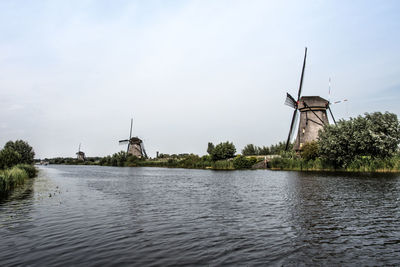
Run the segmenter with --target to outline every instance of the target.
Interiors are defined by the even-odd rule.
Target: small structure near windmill
[[[330,108],[329,101],[319,96],[301,96],[301,93],[304,75],[307,52],[307,48],[305,48],[305,53],[297,99],[296,101],[288,92],[286,99],[285,104],[293,108],[294,110],[292,118],[288,137],[286,145],[286,151],[288,147],[295,130],[295,124],[296,124],[299,112],[300,112],[300,119],[297,136],[294,146],[294,150],[297,152],[301,151],[304,144],[316,140],[318,136],[318,132],[325,124],[329,124],[327,113],[328,109],[336,125],[336,123]]]
[[[84,161],[86,160],[85,155],[86,154],[82,151],[81,150],[81,144],[79,144],[78,152],[76,153],[78,161],[79,160]]]
[[[139,158],[147,158],[147,155],[145,150],[144,147],[143,141],[138,137],[132,137],[132,131],[133,123],[133,119],[131,119],[131,123],[129,139],[121,140],[119,142],[120,145],[124,144],[128,144],[127,149],[127,153],[135,156]]]

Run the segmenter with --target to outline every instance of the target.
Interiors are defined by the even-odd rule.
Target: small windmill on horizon
[[[288,136],[286,144],[286,150],[288,150],[290,142],[296,128],[297,119],[300,111],[300,120],[296,140],[293,148],[296,152],[300,152],[305,143],[313,141],[317,139],[319,130],[323,128],[324,125],[329,124],[327,113],[328,109],[335,124],[336,122],[331,110],[329,101],[319,96],[301,96],[303,82],[307,55],[307,46],[305,52],[299,87],[298,91],[297,100],[287,92],[285,104],[293,108],[294,110],[291,122]]]
[[[81,152],[81,143],[80,143],[78,148],[78,152],[76,153],[78,161],[79,160],[85,161],[86,157],[85,159],[85,154],[82,150]]]
[[[130,130],[129,139],[121,140],[119,142],[120,145],[127,144],[128,144],[127,149],[127,154],[130,154],[135,156],[139,158],[147,158],[147,156],[146,151],[145,151],[143,142],[140,138],[136,137],[132,137],[133,119],[132,117],[131,122]]]

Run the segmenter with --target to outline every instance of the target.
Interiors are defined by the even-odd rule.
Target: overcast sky
[[[114,153],[127,148],[118,145],[118,140],[129,138],[130,117],[134,117],[134,133],[144,140],[147,152],[153,157],[156,152],[205,154],[208,142],[233,141],[239,153],[245,144],[270,145],[286,139],[293,109],[284,105],[286,91],[296,96],[305,46],[309,48],[302,95],[318,95],[328,99],[328,81],[330,76],[332,89],[331,100],[349,99],[347,103],[332,106],[333,113],[338,119],[376,111],[388,111],[400,115],[400,1],[155,1],[1,1],[0,6],[0,146],[9,140],[24,139],[33,146],[37,157],[75,156],[80,142],[87,156],[102,156]]]

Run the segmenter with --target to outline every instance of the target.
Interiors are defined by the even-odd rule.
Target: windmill
[[[86,157],[85,159],[85,154],[82,150],[81,152],[81,142],[79,145],[78,152],[76,153],[78,161],[79,160],[85,161]]]
[[[288,93],[284,103],[294,109],[289,132],[286,144],[286,150],[288,150],[289,145],[294,133],[299,111],[300,113],[300,119],[297,136],[294,146],[294,150],[298,152],[302,150],[302,146],[306,143],[316,140],[318,136],[318,132],[325,124],[329,124],[327,113],[328,109],[335,123],[336,123],[330,108],[329,101],[319,96],[301,96],[307,53],[307,46],[305,52],[299,87],[298,91],[297,100]]]
[[[128,144],[127,149],[127,154],[130,154],[138,157],[139,158],[147,158],[147,156],[146,151],[145,151],[143,142],[140,138],[136,137],[132,137],[132,131],[133,123],[133,119],[131,119],[131,122],[129,139],[121,140],[119,142],[120,145],[127,144]]]

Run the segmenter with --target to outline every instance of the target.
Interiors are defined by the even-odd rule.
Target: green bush
[[[354,160],[363,162],[367,159],[361,159],[356,157],[366,156],[383,159],[392,157],[397,153],[400,142],[400,124],[397,118],[397,115],[387,112],[383,114],[379,112],[369,114],[367,112],[364,117],[360,116],[351,119],[347,121],[341,120],[335,125],[325,125],[323,130],[319,132],[318,142],[319,148],[319,154],[321,158],[330,162],[336,167],[345,168],[351,165]],[[378,165],[369,165],[373,163],[368,161],[367,165],[373,168],[378,167]],[[356,161],[354,164],[358,164]]]
[[[236,169],[250,169],[257,161],[257,159],[255,157],[247,158],[245,156],[239,155],[233,159],[233,167]]]
[[[311,141],[313,142],[309,142],[305,143],[303,147],[302,146],[301,156],[303,159],[308,160],[315,160],[318,156],[318,143],[315,141]]]

